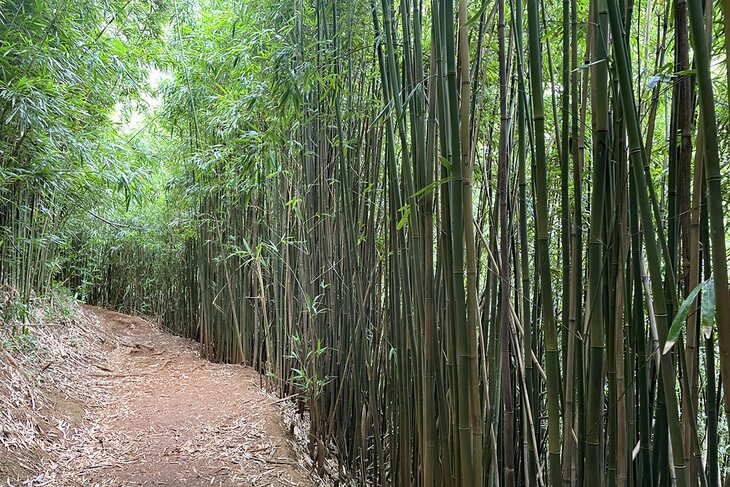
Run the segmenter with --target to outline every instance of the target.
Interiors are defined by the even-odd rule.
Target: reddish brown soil
[[[86,405],[86,417],[55,467],[56,485],[112,486],[305,486],[316,485],[306,468],[297,461],[281,419],[276,399],[261,391],[259,375],[251,369],[235,365],[214,364],[199,358],[195,343],[162,332],[146,320],[87,306],[84,311],[100,321],[98,339],[102,344],[101,360],[91,365],[82,380],[97,391],[97,404]]]

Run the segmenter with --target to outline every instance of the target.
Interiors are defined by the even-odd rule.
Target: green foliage
[[[308,401],[316,400],[322,393],[326,385],[336,378],[334,377],[318,377],[318,372],[317,361],[323,359],[326,354],[332,350],[322,344],[321,340],[317,339],[314,347],[309,350],[303,350],[304,342],[299,336],[293,334],[291,351],[287,358],[292,359],[295,365],[290,369],[293,373],[289,379],[297,389],[300,389]]]
[[[0,321],[4,326],[8,324],[14,327],[19,323],[25,323],[28,318],[28,306],[21,298],[20,294],[12,286],[5,285],[0,292]]]
[[[701,322],[704,334],[707,339],[711,336],[713,329],[713,325],[715,321],[716,303],[715,305],[716,298],[714,282],[714,279],[710,278],[704,283],[702,291],[701,312]]]
[[[31,332],[30,327],[23,327],[21,331],[17,333],[13,333],[8,336],[5,336],[0,342],[0,348],[6,350],[12,355],[24,355],[32,358],[32,357],[38,348],[38,344],[37,340]]]
[[[711,280],[707,280],[695,287],[688,295],[680,305],[669,329],[663,350],[664,354],[668,353],[673,347],[679,338],[688,314],[700,292],[707,289],[708,283],[712,282]]]
[[[676,343],[680,336],[688,315],[693,306],[696,299],[701,293],[702,299],[700,308],[702,328],[705,336],[708,337],[712,334],[712,329],[715,318],[715,299],[714,280],[710,278],[696,286],[683,301],[680,305],[670,327],[663,350],[664,354],[668,353]]]
[[[151,62],[159,45],[160,23],[167,14],[165,4],[157,0],[146,2],[100,2],[89,0],[57,3],[43,0],[3,2],[0,8],[0,109],[3,120],[0,137],[0,280],[20,290],[26,304],[32,291],[45,292],[63,267],[69,246],[94,208],[106,202],[111,193],[121,193],[128,208],[136,193],[140,174],[128,165],[130,152],[113,121],[116,105],[139,98],[143,92],[147,73],[146,63]]]

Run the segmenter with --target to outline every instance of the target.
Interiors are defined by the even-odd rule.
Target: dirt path
[[[93,307],[86,307],[84,311],[100,320],[101,359],[86,372],[89,387],[96,388],[97,405],[87,405],[87,413],[69,448],[62,454],[58,472],[59,485],[110,486],[307,486],[315,485],[306,468],[297,462],[274,399],[260,390],[258,373],[240,366],[215,364],[200,359],[194,343],[162,332],[145,320]]]

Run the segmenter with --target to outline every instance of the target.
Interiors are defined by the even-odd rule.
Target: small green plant
[[[38,342],[35,336],[30,332],[30,328],[23,326],[20,332],[13,331],[9,336],[4,337],[0,344],[1,348],[6,350],[13,354],[17,354],[32,355],[38,348]]]
[[[294,335],[292,337],[292,352],[286,357],[292,359],[296,362],[296,366],[291,369],[293,373],[290,379],[295,387],[301,391],[310,400],[318,398],[326,385],[335,378],[330,376],[320,377],[317,373],[317,363],[319,359],[333,349],[322,345],[321,340],[317,338],[315,347],[302,353],[302,349],[304,345],[301,337]]]
[[[27,321],[28,317],[28,306],[22,300],[18,291],[11,286],[7,285],[3,285],[0,291],[0,320],[6,324],[11,324],[14,326],[18,323],[23,323]]]
[[[44,318],[48,321],[52,321],[56,320],[65,321],[71,318],[74,312],[74,306],[76,302],[76,298],[72,292],[67,288],[54,282],[48,294],[49,298],[48,306],[44,309]]]

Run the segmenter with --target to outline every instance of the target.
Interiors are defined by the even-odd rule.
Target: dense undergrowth
[[[21,321],[34,296],[43,296],[56,284],[68,287],[82,300],[127,312],[159,316],[164,327],[200,342],[202,355],[212,360],[250,364],[269,377],[271,387],[309,412],[309,453],[321,464],[331,449],[356,479],[371,485],[671,485],[717,484],[730,467],[727,421],[730,402],[719,378],[730,380],[730,320],[727,296],[728,139],[727,20],[714,5],[706,13],[706,32],[698,0],[635,3],[612,0],[541,2],[373,2],[329,1],[260,3],[206,1],[74,2],[67,10],[38,0],[3,3],[0,20],[1,111],[0,280],[15,294],[2,311]],[[700,301],[684,300],[700,287]]]

